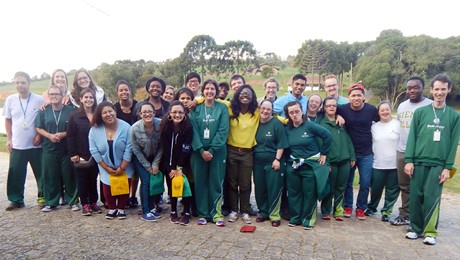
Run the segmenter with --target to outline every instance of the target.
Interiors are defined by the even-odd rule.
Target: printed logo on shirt
[[[440,126],[436,125],[432,125],[428,124],[427,127],[428,128],[435,128],[444,129],[445,127],[446,126],[438,125]]]
[[[306,132],[305,131],[301,137],[304,138],[310,137],[309,136],[307,132]]]
[[[265,136],[268,137],[272,137],[272,135],[270,131],[268,131]]]

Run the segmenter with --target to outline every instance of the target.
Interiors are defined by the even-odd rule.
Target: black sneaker
[[[191,214],[187,213],[183,216],[182,217],[180,221],[180,224],[185,226],[189,225],[190,219],[190,215]]]
[[[124,210],[118,210],[117,214],[117,218],[120,219],[126,219],[126,215]]]
[[[385,222],[389,222],[390,218],[388,215],[382,215],[381,220]]]
[[[132,197],[129,199],[131,207],[138,207],[139,205],[139,201],[138,203],[137,197]]]
[[[369,216],[374,216],[372,215],[376,214],[376,212],[368,208],[365,210],[364,211],[364,215]]]
[[[179,219],[177,213],[171,213],[170,216],[170,222],[174,224],[179,224]]]
[[[110,219],[110,220],[115,218],[116,216],[117,218],[117,212],[119,212],[115,209],[111,210],[109,210],[105,217],[106,219]]]

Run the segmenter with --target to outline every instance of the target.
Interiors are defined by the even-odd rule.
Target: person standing
[[[279,115],[283,117],[287,117],[289,115],[284,114],[284,107],[288,102],[293,101],[297,101],[302,105],[302,110],[305,114],[307,110],[307,99],[304,95],[303,97],[303,93],[306,87],[307,79],[303,74],[297,74],[293,76],[292,83],[292,92],[289,92],[287,95],[279,97],[274,103],[274,112]]]
[[[433,101],[423,96],[423,92],[425,85],[424,79],[415,76],[408,79],[406,83],[406,95],[408,99],[400,104],[397,109],[397,118],[400,123],[399,130],[400,136],[397,151],[397,164],[398,180],[401,197],[401,207],[399,207],[399,215],[394,219],[389,221],[391,224],[397,226],[410,224],[409,217],[409,204],[410,182],[410,178],[404,172],[404,167],[405,163],[404,160],[407,140],[409,133],[412,119],[415,110],[420,107],[430,105]]]
[[[337,100],[337,105],[343,105],[349,103],[349,100],[345,97],[339,95],[338,88],[339,87],[337,78],[335,75],[331,74],[325,77],[325,82],[324,89],[326,93],[327,97],[332,97]]]
[[[345,126],[354,146],[356,157],[356,164],[351,169],[344,197],[344,217],[350,218],[352,214],[353,198],[353,184],[356,167],[358,168],[360,180],[359,181],[360,186],[356,202],[356,216],[360,221],[366,218],[364,212],[367,208],[369,191],[371,183],[373,156],[372,147],[372,140],[371,127],[373,122],[379,121],[377,110],[375,106],[365,103],[365,89],[363,85],[359,84],[353,84],[348,88],[349,99],[350,103],[338,107],[338,114],[344,118],[346,123]]]
[[[190,72],[186,77],[186,87],[191,90],[195,98],[201,96],[201,94],[199,86],[201,83],[201,78],[199,74],[195,72]]]
[[[74,171],[78,181],[78,193],[82,207],[82,212],[83,216],[90,216],[94,213],[100,214],[102,211],[97,204],[98,195],[97,194],[97,180],[99,172],[97,165],[91,155],[89,148],[89,141],[88,136],[92,123],[93,116],[96,109],[96,101],[95,94],[91,88],[85,88],[80,93],[80,108],[72,113],[69,117],[67,131],[67,144],[70,158],[73,163]]]
[[[7,136],[6,149],[10,152],[7,182],[7,196],[10,203],[6,208],[6,211],[10,211],[24,207],[24,187],[26,179],[27,169],[27,164],[30,163],[36,180],[38,192],[37,195],[37,201],[39,208],[43,208],[45,202],[43,192],[43,184],[41,164],[42,149],[40,144],[41,138],[34,126],[34,122],[37,114],[40,108],[45,102],[41,96],[30,92],[30,85],[31,81],[30,76],[26,73],[21,71],[14,74],[14,81],[18,94],[12,94],[6,98],[3,110],[3,115],[5,118],[5,127]]]
[[[198,225],[206,225],[208,221],[215,222],[217,226],[225,226],[224,217],[221,210],[222,205],[223,189],[226,167],[227,148],[226,144],[229,128],[229,118],[228,109],[224,104],[214,101],[218,95],[218,85],[216,81],[212,80],[208,80],[203,83],[202,90],[205,101],[189,112],[190,120],[193,127],[192,151],[191,160],[192,172],[194,176],[196,201],[199,218],[197,222]]]
[[[291,227],[302,225],[304,229],[308,230],[312,229],[316,222],[317,200],[322,200],[329,190],[328,180],[329,176],[329,170],[326,161],[326,155],[329,151],[332,140],[332,136],[329,130],[321,126],[306,119],[301,104],[297,101],[290,101],[284,106],[285,114],[289,115],[289,121],[286,127],[286,131],[289,147],[287,152],[288,160],[286,168],[286,175],[290,215],[290,220],[288,224]],[[322,147],[318,146],[318,138],[322,140]]]
[[[277,96],[279,89],[279,82],[274,78],[268,78],[264,83],[264,88],[265,96],[261,98],[258,98],[257,103],[260,105],[262,101],[268,99],[274,103],[277,100],[278,96]]]
[[[73,211],[81,210],[78,205],[77,188],[77,180],[72,169],[66,141],[68,119],[73,108],[62,104],[63,94],[60,88],[56,86],[52,86],[47,90],[51,105],[46,107],[44,110],[39,112],[35,120],[35,127],[37,132],[43,137],[41,141],[43,147],[42,162],[42,169],[44,181],[43,188],[46,206],[41,210],[44,212],[50,212],[58,205],[61,197],[61,190],[64,185],[64,192],[65,200]]]
[[[288,145],[284,126],[278,119],[274,119],[273,114],[273,103],[269,98],[260,103],[259,109],[260,113],[260,120],[256,135],[256,140],[257,144],[254,148],[254,164],[253,168],[255,193],[256,200],[260,215],[256,218],[256,222],[263,222],[270,219],[272,227],[277,227],[281,224],[280,220],[281,218],[280,213],[281,199],[283,188],[286,165],[283,155],[284,150]]]
[[[436,240],[439,217],[441,196],[443,185],[450,176],[450,172],[454,163],[460,132],[460,114],[447,106],[446,101],[447,95],[452,91],[452,81],[447,74],[438,74],[430,81],[430,92],[433,96],[433,104],[419,108],[414,113],[407,142],[405,154],[405,163],[404,171],[411,178],[410,185],[410,198],[409,202],[410,220],[410,231],[405,234],[406,238],[413,239],[424,236],[423,243],[429,245],[436,245]]]
[[[396,166],[396,152],[399,139],[399,122],[395,119],[392,118],[390,104],[386,101],[382,101],[377,107],[380,121],[373,124],[371,128],[373,145],[373,153],[374,155],[370,197],[367,209],[364,212],[366,216],[371,216],[375,214],[383,192],[385,189],[385,196],[384,205],[381,209],[381,220],[387,222],[389,221],[395,203],[399,194],[399,190]]]
[[[161,78],[153,77],[147,81],[145,87],[148,94],[149,92],[149,97],[148,97],[143,101],[147,101],[151,103],[154,107],[155,113],[155,117],[156,117],[161,119],[167,112],[169,108],[169,102],[165,100],[162,99],[162,95],[166,88],[166,84]],[[138,110],[137,106],[135,110]]]

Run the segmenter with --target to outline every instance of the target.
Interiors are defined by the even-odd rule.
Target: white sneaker
[[[252,222],[251,223],[251,219],[249,215],[250,214],[244,213],[243,212],[243,216],[242,218],[244,223],[247,224],[251,224]]]
[[[407,239],[412,239],[412,240],[416,239],[420,237],[417,233],[410,231],[411,232],[407,232],[405,236]]]
[[[228,220],[229,222],[233,222],[237,221],[239,217],[238,218],[238,214],[239,213],[235,212],[232,211],[229,215]]]
[[[80,210],[80,207],[77,205],[71,205],[70,207],[71,211],[75,211],[73,212],[78,211]]]
[[[424,238],[423,243],[427,245],[435,245],[436,243],[436,237],[432,237],[428,236]]]
[[[44,206],[46,207],[42,208],[42,212],[50,212],[54,209],[50,206]]]

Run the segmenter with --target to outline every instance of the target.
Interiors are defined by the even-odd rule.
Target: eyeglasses
[[[239,94],[241,95],[250,96],[252,96],[252,93],[248,91],[243,91]]]
[[[149,111],[145,110],[147,111],[141,111],[142,114],[153,114],[156,113],[152,110],[147,110]]]
[[[61,96],[61,94],[59,93],[49,93],[48,96]]]
[[[189,80],[188,83],[199,83],[199,81],[195,79],[196,80]]]

